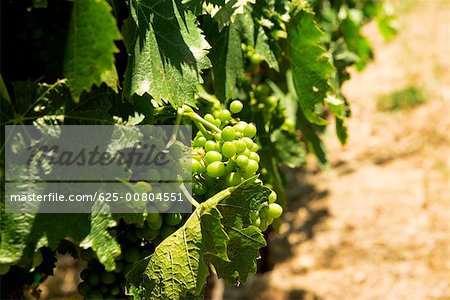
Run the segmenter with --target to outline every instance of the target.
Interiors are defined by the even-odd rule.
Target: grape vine
[[[191,156],[178,171],[180,176],[192,172],[192,194],[181,184],[177,183],[192,205],[192,214],[168,212],[171,204],[162,204],[154,210],[140,213],[73,213],[67,214],[7,213],[2,196],[0,251],[1,298],[23,298],[25,294],[39,295],[39,285],[52,274],[59,254],[68,254],[86,263],[77,292],[87,299],[203,299],[207,276],[214,274],[233,285],[244,283],[248,276],[256,271],[261,248],[266,246],[263,232],[280,225],[283,210],[287,208],[283,167],[296,168],[304,165],[308,154],[314,155],[322,167],[328,167],[327,152],[320,136],[333,123],[337,137],[343,145],[347,140],[346,120],[351,115],[350,105],[341,90],[342,84],[350,78],[348,70],[352,65],[361,71],[373,56],[370,44],[361,32],[361,26],[373,19],[377,21],[382,34],[388,39],[395,35],[394,18],[380,1],[344,0],[278,1],[84,0],[66,1],[48,0],[44,1],[10,1],[2,5],[2,28],[12,28],[2,36],[3,45],[0,84],[1,108],[1,194],[5,195],[5,153],[13,147],[5,134],[5,125],[33,125],[40,128],[53,125],[119,125],[134,128],[138,125],[193,125],[192,148],[186,149],[177,141],[178,131],[153,141],[168,151],[171,160],[181,160],[186,152]],[[130,177],[123,183],[126,188],[145,192],[162,190],[168,170],[140,169],[140,174],[149,178],[136,181]],[[21,185],[24,190],[40,192],[41,188],[32,180]],[[25,175],[30,170],[16,170]]]

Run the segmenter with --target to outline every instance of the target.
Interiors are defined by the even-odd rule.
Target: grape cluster
[[[225,188],[239,185],[242,181],[255,175],[259,168],[260,158],[258,154],[259,146],[252,140],[256,136],[257,130],[256,125],[232,118],[232,114],[238,114],[243,108],[243,104],[239,100],[235,100],[229,105],[229,110],[216,107],[212,109],[212,114],[207,114],[203,117],[207,124],[211,124],[221,132],[217,131],[210,132],[199,130],[196,135],[193,141],[192,160],[192,171],[194,175],[193,182],[193,193],[195,198],[199,200],[205,200]],[[259,227],[264,231],[271,224],[274,218],[278,218],[282,212],[281,206],[275,203],[276,197],[276,193],[272,192],[268,206],[264,207],[260,212],[256,212],[252,217],[252,224]]]
[[[114,271],[106,271],[91,248],[81,251],[80,255],[82,259],[88,262],[87,268],[82,271],[80,276],[83,281],[79,284],[78,289],[79,293],[87,299],[130,299],[124,294],[124,289],[126,281],[125,276],[131,269],[134,263],[138,260],[151,254],[159,243],[181,226],[184,219],[182,214],[178,213],[168,213],[164,214],[154,213],[149,213],[145,218],[144,222],[141,227],[131,222],[127,223],[121,218],[118,225],[115,229],[115,233],[122,250],[122,254],[115,259],[116,267]]]

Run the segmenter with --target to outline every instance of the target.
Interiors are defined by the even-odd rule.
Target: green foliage
[[[66,251],[89,262],[79,289],[84,297],[124,298],[126,292],[120,288],[127,280],[127,292],[137,299],[201,299],[208,275],[213,272],[231,284],[239,284],[255,271],[260,248],[265,246],[263,232],[287,205],[284,193],[285,180],[280,166],[295,168],[305,165],[308,152],[315,155],[321,166],[328,167],[327,152],[321,138],[331,118],[335,118],[336,134],[342,145],[347,141],[346,122],[351,113],[349,104],[341,90],[342,84],[350,78],[348,68],[354,66],[361,71],[374,56],[369,41],[362,33],[361,27],[374,18],[387,41],[395,35],[394,18],[380,1],[372,0],[335,1],[325,0],[299,1],[208,0],[204,1],[182,0],[133,0],[129,1],[79,0],[54,7],[54,0],[34,1],[32,9],[52,10],[56,16],[70,16],[66,32],[66,51],[61,70],[53,69],[50,76],[41,68],[5,72],[0,78],[1,124],[50,125],[118,124],[130,126],[130,133],[139,124],[194,124],[197,130],[192,149],[193,192],[195,211],[190,215],[165,216],[161,214],[52,214],[8,214],[1,211],[0,262],[2,276],[8,276],[12,265],[25,269],[30,278],[43,278],[52,273],[55,251]],[[380,99],[379,106],[381,110],[397,110],[423,103],[426,99],[420,89],[411,87]],[[37,67],[55,59],[43,49],[33,54]],[[31,17],[22,28],[10,28],[17,42],[22,32],[35,27]],[[41,188],[31,181],[20,184],[20,190],[38,193]],[[2,132],[1,155],[10,145]],[[43,252],[43,262],[32,257]],[[46,40],[35,38],[42,49]],[[127,182],[126,186],[133,190],[137,185]],[[43,25],[42,36],[50,36]],[[144,189],[153,188],[147,183],[142,183]],[[110,147],[119,147],[118,139]],[[97,287],[103,279],[102,291]],[[70,245],[69,251],[60,245]],[[4,168],[0,176],[4,182]]]
[[[151,1],[131,1],[131,15],[132,19],[124,34],[133,42],[129,46],[130,59],[128,63],[124,87],[126,97],[130,97],[134,94],[141,96],[145,93],[151,95],[156,102],[161,105],[164,100],[176,108],[180,107],[184,104],[195,105],[194,96],[197,84],[202,82],[201,69],[209,68],[210,62],[206,56],[209,46],[199,28],[194,14],[174,0],[166,0],[155,3]]]
[[[379,97],[377,103],[377,109],[381,111],[391,112],[409,109],[413,108],[425,103],[427,100],[425,93],[422,89],[414,86],[410,86],[405,88]]]
[[[206,282],[206,278],[210,272],[210,263],[214,266],[218,275],[232,282],[246,279],[248,273],[256,271],[255,259],[259,257],[258,249],[266,244],[260,230],[250,225],[250,212],[260,208],[270,194],[270,190],[258,184],[253,183],[250,179],[239,186],[230,188],[221,192],[199,205],[185,224],[157,247],[151,257],[137,263],[128,275],[128,293],[138,299],[178,299],[185,298],[188,294],[199,296]]]
[[[328,82],[330,74],[333,70],[333,67],[326,56],[326,49],[319,44],[322,35],[313,18],[313,14],[302,10],[294,15],[288,25],[288,38],[290,49],[290,55],[292,66],[292,74],[296,90],[303,113],[310,122],[321,125],[325,125],[326,121],[321,117],[317,111],[316,106],[322,103],[330,89]]]
[[[80,96],[83,91],[88,91],[93,84],[100,86],[101,83],[105,83],[110,87],[117,92],[118,78],[114,62],[114,58],[113,54],[119,52],[114,41],[122,38],[116,25],[116,21],[111,14],[111,9],[107,1],[103,0],[94,1],[90,0],[80,0],[73,3],[72,13],[68,36],[64,65],[64,72],[68,80],[67,83],[74,99],[77,103]]]

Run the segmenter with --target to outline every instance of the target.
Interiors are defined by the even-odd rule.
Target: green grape
[[[206,184],[202,183],[203,182],[196,180],[198,181],[195,181],[192,187],[193,192],[197,195],[202,195],[206,193],[207,192],[207,188]]]
[[[179,159],[183,157],[183,149],[181,145],[177,143],[175,143],[169,148],[171,156],[175,159]]]
[[[215,122],[215,118],[214,116],[210,114],[206,114],[204,117],[205,120],[209,122],[213,123]]]
[[[203,147],[207,140],[205,137],[201,136],[200,137],[196,137],[193,142],[193,146],[198,147]]]
[[[174,175],[171,174],[173,173],[171,169],[167,168],[164,168],[159,170],[161,177],[161,178],[168,179],[166,178],[170,178]]]
[[[145,179],[149,181],[157,181],[161,180],[161,176],[159,172],[157,170],[153,169],[149,169],[146,173],[146,177]]]
[[[149,230],[148,233],[147,233],[145,238],[148,240],[154,240],[157,236],[159,233],[159,231],[151,230]]]
[[[244,137],[240,140],[243,140],[245,142],[246,146],[246,148],[251,149],[252,149],[252,148],[254,144],[253,140],[251,138],[247,137]]]
[[[262,231],[268,230],[267,229],[269,225],[266,219],[262,218],[260,218],[260,223],[259,227],[261,230]]]
[[[103,299],[103,296],[101,292],[96,290],[91,290],[86,294],[85,298],[89,300],[94,299]]]
[[[235,130],[230,126],[228,126],[222,129],[221,137],[223,141],[233,141],[235,139],[236,135]]]
[[[252,150],[246,149],[243,153],[243,155],[247,156],[248,158],[252,152],[250,151]]]
[[[121,290],[119,286],[114,286],[112,287],[111,287],[110,291],[111,295],[116,296],[120,294],[121,292]]]
[[[141,254],[139,249],[135,247],[131,247],[125,250],[124,259],[127,263],[133,263],[139,259]]]
[[[239,122],[239,123],[233,126],[234,129],[238,132],[239,132],[243,133],[247,125],[247,123],[242,121]]]
[[[251,159],[250,158],[247,165],[245,168],[244,173],[244,177],[248,178],[256,173],[259,167],[259,163]]]
[[[182,219],[182,215],[179,213],[168,213],[170,214],[166,214],[164,218],[164,222],[169,225],[175,226],[181,223]]]
[[[222,146],[222,152],[225,157],[230,158],[234,156],[236,154],[237,150],[235,144],[232,142],[226,141]]]
[[[99,273],[95,273],[97,272],[93,273],[90,273],[88,279],[89,284],[93,286],[96,286],[100,284],[100,277]]]
[[[78,291],[80,295],[85,296],[90,292],[91,288],[89,284],[87,282],[83,281],[84,282],[79,283],[78,287]]]
[[[225,174],[225,167],[223,163],[218,161],[215,161],[208,165],[207,170],[207,174],[212,177],[215,178],[217,178]]]
[[[253,124],[248,124],[245,128],[243,134],[244,132],[244,136],[251,138],[253,138],[256,134],[257,130],[255,125]]]
[[[217,144],[213,141],[207,141],[204,146],[204,148],[207,152],[210,151],[215,151],[217,148]]]
[[[254,152],[257,152],[259,149],[259,147],[255,142],[250,150]]]
[[[216,151],[210,151],[206,153],[205,158],[205,159],[209,165],[211,162],[222,161],[222,154]]]
[[[115,282],[116,280],[116,274],[112,272],[103,272],[101,275],[101,281],[105,284],[111,284]]]
[[[247,148],[245,141],[244,141],[241,139],[233,142],[236,147],[236,151],[237,153],[241,153],[245,151]]]
[[[235,161],[231,160],[230,160],[226,163],[225,168],[225,174],[228,174],[234,171],[236,167],[236,165]]]
[[[255,152],[251,152],[248,157],[250,158],[248,159],[251,159],[259,163],[260,161],[260,156]]]
[[[276,202],[277,198],[277,195],[275,191],[272,191],[268,198],[269,205],[270,204]]]
[[[221,121],[220,119],[215,119],[213,123],[215,126],[220,127],[222,122]]]
[[[205,171],[205,166],[199,161],[195,159],[191,159],[191,169],[193,174],[201,173]]]
[[[158,213],[152,212],[154,213],[148,213],[146,217],[146,222],[149,223],[159,223],[161,219],[161,217],[159,213]]]
[[[225,109],[219,112],[218,117],[222,122],[226,122],[231,118],[231,114],[229,110]]]
[[[154,230],[156,231],[160,229],[162,224],[162,219],[159,213],[151,213],[147,215],[146,220],[147,227],[152,230]]]
[[[283,210],[281,206],[279,204],[275,203],[270,203],[268,207],[267,214],[268,218],[272,218],[274,219],[279,218],[282,214]]]
[[[230,111],[235,114],[236,114],[242,111],[243,107],[243,106],[242,102],[238,100],[234,100],[230,105]]]
[[[226,185],[229,187],[239,185],[242,181],[242,176],[239,174],[235,172],[232,172],[226,176],[225,181]]]
[[[249,161],[248,157],[244,155],[239,155],[236,159],[236,163],[238,167],[242,168],[246,168],[247,164],[248,166]]]
[[[163,201],[162,199],[163,195],[162,194],[163,192],[161,191],[161,200],[159,200],[159,198],[160,196],[155,196],[158,197],[158,200],[155,200],[154,203],[155,208],[160,212],[165,212],[169,210],[172,204],[171,201]]]

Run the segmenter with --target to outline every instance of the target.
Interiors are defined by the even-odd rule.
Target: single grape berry
[[[222,153],[225,157],[230,158],[236,154],[237,150],[235,144],[232,142],[226,141],[222,146]]]
[[[216,151],[210,151],[206,153],[205,158],[205,159],[207,162],[209,164],[216,161],[222,161],[222,154]]]
[[[228,187],[239,185],[242,181],[242,177],[239,173],[233,172],[232,172],[226,176],[225,182]]]
[[[267,216],[274,219],[279,218],[282,214],[283,210],[281,206],[279,204],[275,203],[270,203],[272,204],[269,204],[267,212]]]
[[[238,167],[243,168],[244,168],[248,165],[249,161],[248,157],[244,155],[239,155],[236,159],[236,163]]]
[[[196,147],[203,147],[207,140],[205,137],[201,136],[200,137],[196,137],[193,142],[193,145]]]
[[[169,225],[174,226],[178,225],[182,220],[182,215],[179,213],[168,213],[170,214],[166,214],[164,218],[164,222]]]
[[[229,110],[225,109],[221,111],[220,111],[218,115],[218,117],[222,122],[226,122],[231,118],[231,114]]]
[[[248,157],[250,157],[248,158],[254,160],[259,163],[260,162],[260,158],[258,154],[255,152],[251,152]]]
[[[248,177],[256,173],[259,167],[259,163],[251,159],[249,159],[248,162],[247,166],[245,168],[244,175]]]
[[[103,283],[108,285],[114,283],[116,280],[116,274],[112,272],[103,272],[101,275],[101,280]]]
[[[243,107],[243,106],[242,102],[238,100],[234,100],[230,105],[230,111],[235,114],[236,114],[242,111]]]
[[[269,205],[270,204],[276,202],[277,198],[277,195],[275,191],[272,191],[268,198]]]
[[[199,181],[195,181],[192,187],[193,191],[196,195],[202,195],[206,193],[207,191],[207,187],[204,183]]]
[[[225,174],[225,167],[223,163],[218,161],[214,161],[216,162],[213,162],[207,166],[207,174],[212,177],[215,178],[221,177],[221,176]]]
[[[87,295],[91,288],[89,284],[87,282],[83,281],[84,282],[79,283],[78,287],[78,291],[80,295],[85,296]]]
[[[213,141],[207,141],[204,146],[204,148],[208,153],[208,151],[212,151],[216,150],[217,146],[215,142]]]
[[[213,123],[215,122],[215,118],[214,116],[210,114],[206,114],[204,117],[205,120],[209,122]]]
[[[256,134],[257,130],[255,125],[253,124],[248,124],[245,128],[243,134],[244,132],[244,136],[251,138],[253,138]]]
[[[99,285],[100,283],[100,277],[99,273],[91,273],[88,278],[88,281],[90,285],[95,286]]]
[[[234,145],[235,143],[237,153],[241,153],[245,151],[247,149],[246,146],[247,148],[245,141],[244,142],[241,138],[240,140],[234,141]]]
[[[254,145],[254,143],[252,139],[248,137],[243,137],[241,140],[245,142],[246,146],[248,149],[252,149],[253,145]]]
[[[233,141],[235,139],[236,135],[235,131],[232,127],[228,126],[222,130],[221,137],[223,141]]]

